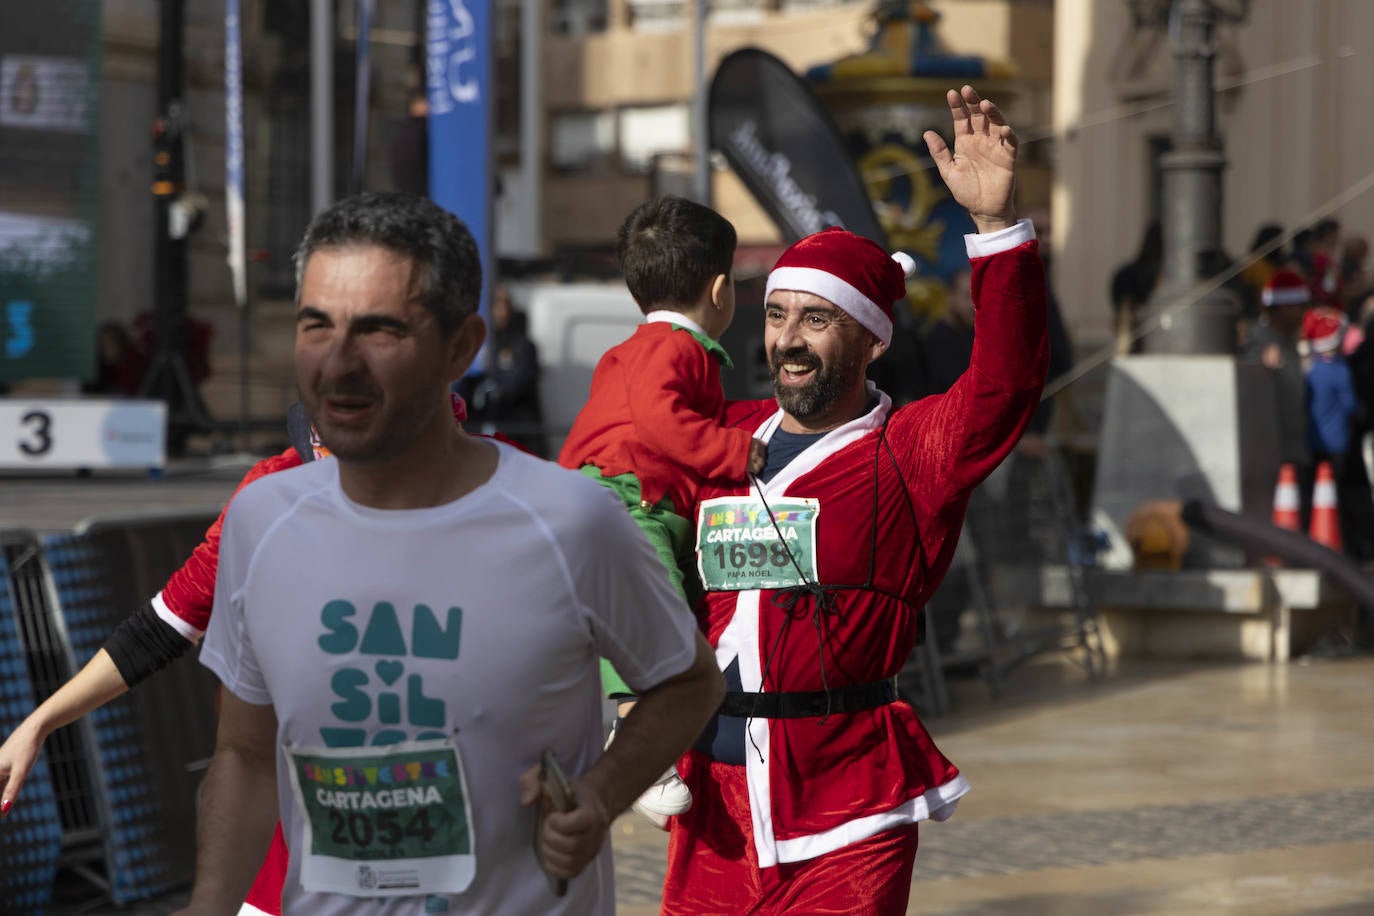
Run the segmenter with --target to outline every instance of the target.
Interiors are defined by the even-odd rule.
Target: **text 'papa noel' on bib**
[[[816,559],[816,525],[820,509],[819,500],[785,497],[765,503],[756,497],[721,497],[703,501],[698,508],[696,548],[699,574],[707,591],[736,591],[756,589],[778,589],[819,581]]]
[[[470,886],[476,871],[470,802],[459,752],[451,742],[440,739],[369,748],[285,748],[295,799],[304,818],[300,881],[306,891],[373,897],[458,893]]]

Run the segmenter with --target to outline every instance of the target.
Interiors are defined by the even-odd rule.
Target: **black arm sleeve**
[[[127,686],[133,688],[152,674],[162,669],[188,651],[193,644],[159,617],[149,604],[145,604],[123,621],[102,646],[110,656]]]

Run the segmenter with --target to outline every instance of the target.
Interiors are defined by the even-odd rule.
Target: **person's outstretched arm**
[[[909,450],[914,459],[907,477],[934,483],[921,485],[930,506],[943,506],[966,495],[991,472],[1014,447],[1039,402],[1049,360],[1047,296],[1043,264],[1039,258],[1030,221],[1017,221],[1014,208],[1017,137],[998,108],[968,85],[946,94],[952,117],[953,150],[932,130],[923,137],[952,197],[967,210],[979,233],[966,237],[972,271],[971,292],[978,315],[970,367],[945,394],[910,405],[888,431],[898,452]]]
[[[53,731],[68,724],[126,692],[128,687],[108,653],[101,649],[81,671],[33,711],[8,737],[0,748],[0,814],[8,813],[35,763],[45,740]]]

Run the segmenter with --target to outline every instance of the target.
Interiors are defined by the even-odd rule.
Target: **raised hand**
[[[980,97],[971,86],[965,85],[961,91],[950,90],[947,95],[953,122],[954,145],[953,152],[936,131],[926,131],[923,137],[942,178],[956,201],[968,211],[979,232],[989,232],[1009,227],[1015,223],[1014,200],[1015,179],[1014,170],[1018,140],[995,103]]]

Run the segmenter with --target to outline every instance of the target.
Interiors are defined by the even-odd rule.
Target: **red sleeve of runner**
[[[194,631],[194,638],[198,640],[207,628],[213,604],[214,587],[220,537],[224,516],[223,511],[207,531],[203,542],[195,548],[191,556],[169,579],[160,593],[161,604],[184,625],[181,630],[188,628]],[[235,494],[249,483],[268,474],[298,466],[303,463],[293,447],[261,461],[252,467],[236,489]],[[166,621],[174,626],[174,621]]]

